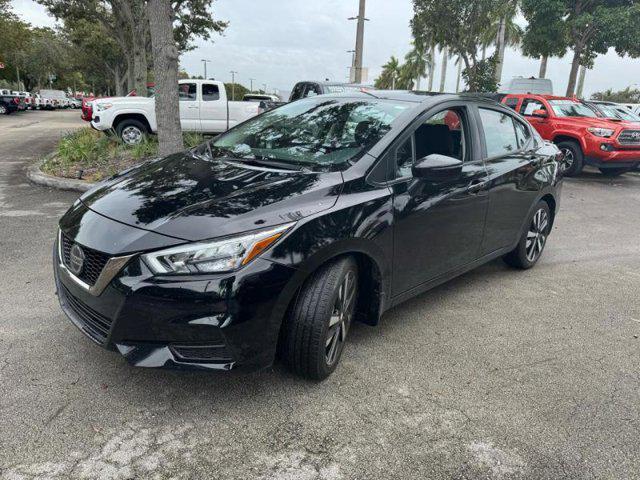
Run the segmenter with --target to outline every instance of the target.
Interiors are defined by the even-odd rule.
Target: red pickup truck
[[[590,109],[577,100],[569,98],[546,95],[516,94],[518,95],[506,95],[501,101],[524,116],[534,127],[544,139],[556,143],[565,156],[564,171],[565,176],[574,176],[580,174],[585,164],[597,167],[605,175],[616,176],[636,168],[640,163],[640,123],[600,118]]]

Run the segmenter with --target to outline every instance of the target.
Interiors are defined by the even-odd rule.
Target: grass
[[[158,145],[156,136],[149,137],[140,144],[131,146],[123,144],[115,135],[107,135],[87,127],[67,134],[59,142],[53,155],[44,162],[42,169],[45,173],[61,177],[81,179],[89,181],[99,181],[125,169],[154,157],[158,155]],[[200,144],[205,140],[202,134],[196,133],[184,133],[184,140],[185,148],[191,148]]]

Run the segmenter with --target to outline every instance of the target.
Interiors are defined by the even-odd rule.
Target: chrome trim
[[[136,254],[125,256],[110,258],[106,263],[95,284],[91,286],[84,282],[70,271],[64,264],[62,249],[62,232],[59,228],[58,237],[58,265],[60,269],[60,273],[93,296],[99,296],[114,278],[121,270]]]

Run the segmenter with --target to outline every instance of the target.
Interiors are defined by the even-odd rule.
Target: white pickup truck
[[[218,81],[185,79],[179,81],[180,118],[183,131],[213,134],[221,133],[238,124],[262,112],[260,104],[251,102],[229,101],[224,84]],[[155,99],[151,97],[143,97],[130,96],[94,100],[92,104],[93,114],[91,124],[95,129],[106,132],[113,131],[127,144],[139,144],[148,134],[157,132],[157,124],[155,110]]]

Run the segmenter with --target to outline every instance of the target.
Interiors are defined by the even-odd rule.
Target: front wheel
[[[568,140],[557,143],[557,145],[563,154],[564,158],[561,167],[564,176],[577,176],[582,172],[584,165],[584,156],[580,146],[577,142]]]
[[[522,235],[518,244],[515,249],[502,258],[509,265],[516,268],[524,269],[528,269],[534,266],[541,256],[545,248],[547,239],[551,229],[551,218],[549,206],[545,201],[540,201],[536,206],[528,222],[528,227]]]
[[[341,356],[356,306],[358,281],[358,269],[353,257],[344,257],[320,269],[305,283],[284,326],[282,346],[284,360],[295,373],[309,379],[322,380],[328,377],[335,369]]]
[[[0,115],[3,115],[8,113],[7,109],[5,105],[0,104]]]
[[[599,169],[602,174],[607,177],[616,177],[621,175],[631,170],[628,168],[601,168]]]
[[[119,123],[116,128],[116,132],[119,138],[127,145],[137,145],[141,143],[145,140],[148,133],[146,126],[140,121],[133,119],[126,119]]]

